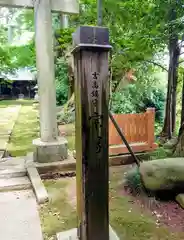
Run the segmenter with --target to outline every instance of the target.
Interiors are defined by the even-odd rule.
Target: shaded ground
[[[156,222],[157,226],[165,225],[166,226],[171,230],[174,232],[184,232],[184,210],[173,200],[161,200],[157,198],[153,197],[149,197],[144,193],[139,194],[141,193],[135,194],[137,193],[132,193],[132,189],[123,186],[121,184],[120,193],[123,196],[127,196],[131,198],[131,203],[138,205],[143,212],[147,211],[151,213],[156,219]],[[165,196],[165,199],[168,199],[168,196]],[[173,199],[173,196],[170,196],[170,199]]]
[[[132,197],[128,193],[123,191],[122,182],[122,177],[127,168],[124,167],[114,167],[110,169],[110,195],[109,199],[110,203],[110,222],[112,226],[117,232],[120,238],[120,239],[133,240],[179,240],[184,239],[184,232],[181,232],[181,228],[174,229],[174,224],[172,229],[167,227],[167,222],[164,222],[165,216],[159,225],[158,221],[160,212],[164,215],[170,208],[176,209],[178,214],[183,214],[183,211],[174,203],[167,205],[159,205],[162,206],[159,211],[154,213],[154,211],[157,211],[158,205],[150,204],[150,201],[142,201],[141,199]],[[76,212],[76,191],[75,178],[65,178],[58,180],[48,180],[44,181],[51,198],[50,203],[45,204],[40,210],[45,239],[54,239],[54,233],[75,227],[77,223]],[[184,223],[181,215],[179,215],[178,220],[181,226]],[[169,218],[173,219],[173,216],[169,214]]]
[[[161,203],[154,200],[142,197],[133,197],[128,192],[123,189],[122,182],[123,175],[126,170],[126,167],[114,167],[110,169],[110,195],[109,199],[110,205],[110,222],[112,226],[117,232],[120,238],[120,239],[133,240],[179,240],[184,239],[184,235],[183,228],[184,224],[183,211],[176,203]],[[51,180],[46,180],[44,181],[50,196],[50,202],[40,207],[40,213],[45,239],[50,240],[55,239],[55,233],[75,227],[77,226],[76,206],[76,193],[75,178],[63,178],[65,179]],[[23,108],[16,125],[8,148],[12,155],[25,155],[27,152],[32,150],[32,140],[38,136],[38,127],[37,112],[32,105],[32,102],[23,102]],[[69,142],[69,149],[74,150],[74,125],[67,125],[66,130],[64,126],[61,130],[65,135]],[[10,105],[18,103],[9,102]],[[2,102],[0,102],[0,107],[2,106]]]

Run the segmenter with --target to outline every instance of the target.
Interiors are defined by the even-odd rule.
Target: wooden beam
[[[133,143],[135,144],[130,144],[130,146],[132,149],[134,153],[139,153],[144,152],[155,151],[153,150],[157,149],[158,145],[155,143],[154,142],[151,146],[147,143]],[[122,154],[128,154],[129,152],[126,146],[124,145],[117,145],[113,146],[110,146],[109,149],[109,154],[110,156]]]
[[[57,12],[61,12],[69,14],[75,14],[79,13],[79,7],[78,0],[51,0],[51,7],[52,11]],[[0,0],[0,6],[6,7],[21,8],[33,8],[34,6],[34,2],[40,1],[38,0],[4,0]]]

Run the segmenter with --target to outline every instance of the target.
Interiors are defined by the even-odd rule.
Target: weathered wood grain
[[[90,36],[88,43],[85,42],[87,38],[83,38],[80,33],[84,30],[81,28],[76,32],[74,42],[77,42],[77,47],[74,52],[75,64],[75,92],[76,114],[76,148],[77,170],[77,184],[78,220],[80,240],[109,240],[109,222],[108,203],[109,199],[108,192],[109,177],[108,170],[108,138],[109,134],[108,127],[109,122],[108,117],[109,92],[108,71],[108,51],[109,47],[108,42],[108,30],[103,28],[101,32],[99,28],[85,27],[86,34]],[[101,40],[100,44],[96,45],[93,38]]]

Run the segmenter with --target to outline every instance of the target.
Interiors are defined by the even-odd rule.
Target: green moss
[[[179,240],[184,239],[184,233],[173,233],[163,226],[157,227],[156,220],[148,211],[144,211],[144,209],[140,209],[138,205],[132,203],[130,197],[123,195],[120,183],[122,179],[122,176],[125,171],[125,167],[114,167],[110,169],[110,214],[110,221],[111,225],[116,231],[120,239],[133,240],[158,240]],[[69,204],[69,200],[67,194],[67,189],[69,186],[70,179],[65,178],[65,179],[50,181],[45,181],[45,184],[49,193],[51,200],[49,203],[41,207],[40,212],[44,234],[45,240],[54,239],[55,234],[58,232],[78,226],[77,225],[76,210]]]
[[[38,138],[39,134],[39,122],[37,116],[37,110],[34,109],[33,105],[33,101],[27,101],[29,100],[21,102],[22,106],[21,110],[20,111],[19,116],[16,123],[11,136],[10,141],[8,145],[7,150],[11,155],[12,156],[23,156],[27,154],[27,152],[33,151],[33,145],[32,143],[33,139]],[[18,101],[14,103],[19,103]]]
[[[30,106],[32,104],[33,104],[34,101],[33,100],[19,99],[21,100],[17,99],[19,100],[3,100],[1,101],[0,99],[0,107],[17,106],[15,105]]]
[[[155,151],[151,152],[149,155],[150,160],[161,159],[162,159],[172,156],[172,149],[166,149],[162,147],[160,147]]]
[[[54,236],[59,232],[72,228],[76,227],[76,222],[77,222],[75,210],[68,204],[67,199],[66,188],[68,184],[68,183],[67,179],[63,179],[59,180],[50,180],[44,181],[44,183],[46,187],[49,194],[50,202],[46,204],[42,205],[41,209],[40,207],[40,212],[42,227],[44,234],[44,239],[46,240],[55,239]]]
[[[66,136],[66,137],[68,141],[68,146],[69,150],[72,150],[70,151],[75,150],[75,136]]]

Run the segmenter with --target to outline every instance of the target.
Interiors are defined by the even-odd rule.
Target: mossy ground
[[[110,209],[109,207],[110,215],[110,222],[112,226],[117,232],[120,239],[133,240],[179,240],[184,239],[184,233],[173,232],[169,229],[163,226],[157,227],[156,220],[149,211],[144,211],[137,205],[132,203],[130,196],[124,195],[122,189],[121,183],[125,169],[124,167],[114,167],[110,169],[110,183],[109,196]],[[71,177],[58,180],[46,180],[44,183],[48,191],[50,198],[50,202],[45,204],[40,207],[40,214],[45,240],[50,240],[55,239],[55,233],[78,226],[77,225],[77,219],[76,208],[71,204],[71,200],[67,192],[71,192],[75,198],[75,193],[73,189],[70,189],[70,184],[73,179]],[[19,102],[15,101],[0,101],[0,107],[3,106],[22,104],[22,109],[12,135],[8,149],[12,155],[18,156],[19,155],[25,155],[27,152],[32,150],[32,140],[38,136],[39,123],[37,117],[37,111],[33,106],[33,102],[29,101],[23,101]],[[69,125],[64,128],[68,129],[66,136],[69,141],[69,147],[71,150],[75,148],[74,141],[75,138],[73,126]]]
[[[24,156],[29,152],[33,151],[33,146],[32,142],[34,138],[35,139],[38,138],[39,134],[39,121],[37,117],[38,113],[33,104],[33,101],[29,100],[24,100],[20,101],[11,101],[5,102],[6,106],[7,104],[16,105],[22,105],[19,115],[11,135],[10,141],[8,145],[7,150],[10,155],[14,157],[19,156]]]
[[[184,239],[184,233],[180,233],[176,232],[174,233],[167,228],[163,226],[158,226],[155,218],[150,212],[140,208],[139,206],[132,202],[131,198],[128,196],[123,194],[121,182],[122,182],[122,178],[125,168],[123,167],[114,167],[110,169],[110,191],[109,196],[110,210],[110,222],[112,226],[117,232],[120,239],[133,240],[179,240]],[[71,202],[71,196],[68,196],[68,192],[75,196],[75,191],[71,193],[71,182],[76,180],[72,178],[64,178],[66,179],[54,180],[48,180],[44,182],[47,189],[49,193],[51,201],[40,208],[40,212],[45,239],[48,240],[54,239],[55,234],[58,232],[75,227],[77,226],[77,222],[76,209]]]

